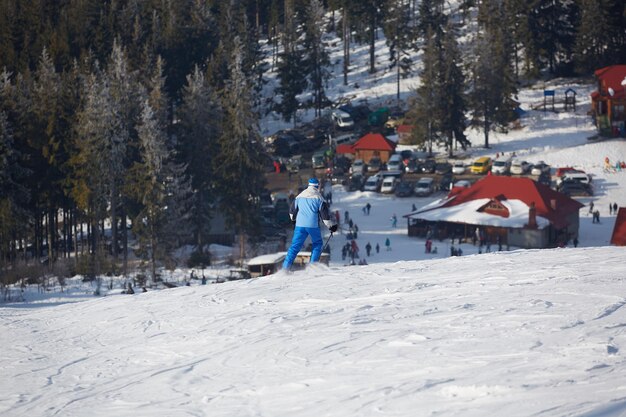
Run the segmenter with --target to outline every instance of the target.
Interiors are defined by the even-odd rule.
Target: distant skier
[[[388,238],[386,238],[385,243],[386,249],[387,251],[391,251],[391,246],[390,239]]]
[[[319,181],[315,178],[311,178],[308,182],[308,187],[297,196],[292,204],[289,212],[291,220],[295,223],[295,227],[291,245],[283,264],[283,269],[288,270],[290,269],[307,236],[311,236],[312,246],[310,262],[313,263],[318,261],[321,255],[323,241],[320,230],[319,219],[321,218],[327,228],[333,233],[337,230],[337,226],[332,220],[329,212],[328,205],[319,192]]]
[[[368,242],[365,247],[367,255],[368,256],[370,256],[371,251],[372,247],[370,243],[371,242]]]

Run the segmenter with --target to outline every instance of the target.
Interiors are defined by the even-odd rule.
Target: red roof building
[[[482,229],[490,241],[526,248],[542,248],[560,245],[578,236],[579,226],[579,211],[584,205],[546,186],[527,178],[519,178],[503,176],[486,176],[468,188],[459,188],[444,198],[421,208],[405,216],[409,222],[409,235],[419,236],[430,228],[437,230],[440,238],[472,238],[477,228]]]
[[[415,126],[411,125],[401,124],[403,125],[398,126],[396,131],[398,136],[398,140],[400,144],[410,144],[411,134]]]
[[[394,142],[388,139],[381,134],[377,133],[369,133],[358,140],[352,147],[353,150],[357,159],[361,159],[367,163],[374,157],[379,157],[383,163],[387,162],[390,156],[394,153],[396,146]]]
[[[597,127],[600,134],[606,136],[619,136],[626,137],[626,65],[615,65],[596,70],[594,73],[598,83],[598,89],[591,94],[593,116]]]
[[[614,228],[611,239],[611,244],[618,246],[626,246],[626,207],[621,207],[618,212],[615,223]]]

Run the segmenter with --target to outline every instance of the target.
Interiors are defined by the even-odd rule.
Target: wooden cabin
[[[258,256],[249,260],[247,264],[248,270],[251,276],[252,277],[256,277],[270,275],[275,273],[281,269],[286,256],[286,252],[278,252],[280,253],[267,254]]]
[[[598,132],[601,136],[612,137],[626,137],[626,65],[615,65],[596,70],[594,74],[597,80],[598,89],[591,94],[592,104],[592,113]]]

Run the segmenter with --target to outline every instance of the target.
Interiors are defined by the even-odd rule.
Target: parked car
[[[510,173],[516,175],[521,175],[525,174],[529,171],[530,165],[527,161],[524,161],[516,159],[511,162],[510,171]]]
[[[401,170],[402,168],[402,159],[400,154],[392,154],[387,163],[387,169],[390,170]]]
[[[348,191],[362,191],[364,186],[365,181],[365,177],[361,174],[355,174],[351,175],[347,182],[346,187]]]
[[[351,116],[354,121],[358,122],[362,120],[366,120],[371,111],[367,105],[363,104],[354,106],[350,104],[339,106],[338,109],[347,113]]]
[[[395,191],[397,179],[394,177],[389,176],[384,178],[381,185],[380,192],[383,193],[387,194],[392,193]]]
[[[465,163],[462,161],[455,161],[452,166],[452,173],[457,175],[464,174],[466,169]]]
[[[412,195],[413,193],[413,184],[410,182],[406,181],[402,181],[396,185],[395,195],[398,197],[408,197]]]
[[[458,189],[468,188],[472,185],[470,181],[466,180],[460,180],[453,183],[451,190]]]
[[[441,175],[449,173],[452,171],[452,165],[449,163],[445,162],[441,162],[436,164],[435,169],[435,173]]]
[[[443,174],[440,179],[438,185],[438,189],[441,191],[449,191],[452,187],[452,185],[454,181],[454,177],[451,171],[447,173]]]
[[[380,190],[381,185],[382,181],[382,176],[378,174],[376,174],[367,178],[363,188],[364,191],[370,191],[379,192]]]
[[[350,129],[354,127],[354,122],[351,116],[347,113],[343,111],[339,110],[335,110],[331,113],[331,117],[336,126],[341,129]]]
[[[300,154],[305,150],[303,145],[307,141],[306,137],[297,131],[292,130],[290,131],[282,131],[277,133],[269,146],[274,155],[284,157],[288,157],[293,155]]]
[[[470,168],[471,173],[476,174],[486,174],[489,170],[491,167],[491,158],[489,157],[481,157],[474,161]]]
[[[332,142],[333,142],[335,146],[345,144],[351,144],[355,143],[358,139],[357,135],[356,135],[352,133],[346,133],[348,134],[343,134],[332,138]]]
[[[416,183],[414,191],[417,196],[426,196],[432,194],[434,191],[434,179],[427,177],[423,177]]]
[[[592,188],[590,184],[583,183],[578,181],[566,180],[561,183],[557,188],[558,191],[568,196],[592,196],[593,192]]]
[[[312,168],[316,169],[325,168],[326,166],[326,155],[324,151],[316,151],[312,156]]]
[[[382,162],[380,158],[378,157],[375,157],[371,158],[367,165],[367,171],[370,172],[379,172],[382,166]]]
[[[491,170],[492,173],[498,175],[505,175],[509,174],[510,170],[511,162],[511,158],[507,156],[500,156],[492,163]]]
[[[590,186],[591,181],[591,177],[587,174],[581,171],[577,171],[575,172],[568,172],[563,175],[556,180],[557,186],[564,182],[579,182]]]
[[[435,173],[436,167],[436,163],[433,159],[428,159],[422,164],[421,165],[421,171],[424,173]]]
[[[539,161],[539,162],[533,165],[531,169],[531,175],[539,176],[543,173],[550,173],[550,166],[543,161]]]
[[[354,175],[357,174],[364,174],[366,171],[366,166],[363,160],[361,159],[357,159],[353,161],[353,162],[350,169],[350,173]]]
[[[415,158],[410,158],[408,162],[405,167],[405,172],[410,173],[416,173],[421,172],[421,165],[417,159]]]
[[[580,170],[572,167],[559,167],[558,169],[557,167],[555,174],[557,178],[559,178],[563,176],[565,174],[569,172],[584,172]]]

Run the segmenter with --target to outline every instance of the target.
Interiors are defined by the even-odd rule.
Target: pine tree
[[[70,162],[74,176],[71,180],[71,194],[78,207],[85,212],[91,228],[91,246],[90,250],[92,266],[90,274],[94,279],[101,271],[101,263],[102,249],[100,245],[100,222],[105,219],[111,191],[111,169],[115,169],[118,152],[115,133],[115,126],[117,122],[117,117],[109,87],[102,74],[90,74],[85,81],[83,96],[84,100],[78,114],[76,129],[76,140],[75,147],[77,151],[72,157]]]
[[[220,180],[218,184],[219,196],[219,205],[228,222],[239,234],[240,258],[245,256],[245,237],[258,229],[258,201],[265,182],[263,174],[261,139],[258,128],[258,117],[251,105],[251,90],[248,81],[245,77],[241,67],[241,45],[236,37],[235,48],[231,56],[229,80],[225,89],[222,94],[222,99],[224,111],[224,127],[220,140],[220,151],[218,156],[215,160],[215,170]]]
[[[187,175],[191,180],[193,193],[192,216],[192,227],[195,241],[199,251],[203,251],[208,239],[215,195],[215,184],[217,180],[214,175],[213,160],[218,151],[218,140],[222,134],[222,110],[215,93],[208,84],[206,79],[200,71],[199,67],[195,67],[194,72],[187,77],[187,85],[184,89],[182,104],[176,115],[180,122],[175,125],[181,160],[187,167]]]
[[[626,24],[623,2],[620,9],[620,3],[613,0],[580,0],[580,22],[577,32],[575,51],[575,58],[578,70],[583,73],[588,73],[596,69],[616,63],[622,63],[626,57],[626,36],[623,31]]]
[[[423,39],[427,39],[429,30],[430,30],[439,38],[442,36],[444,27],[447,19],[443,11],[444,4],[444,0],[423,0],[420,4],[418,9],[419,19],[417,30]]]
[[[513,120],[515,103],[513,98],[517,91],[514,84],[509,54],[504,42],[505,32],[495,25],[491,25],[486,28],[485,36],[479,36],[474,43],[474,52],[475,60],[472,66],[472,74],[470,100],[470,105],[472,113],[472,122],[474,126],[482,126],[485,139],[485,147],[489,148],[489,132],[497,127],[505,130],[509,122]]]
[[[290,51],[288,50],[279,55],[278,76],[280,84],[276,91],[281,98],[281,102],[275,105],[277,110],[283,117],[285,121],[293,120],[294,126],[296,125],[297,111],[300,105],[297,97],[304,92],[307,84],[303,53],[297,50]]]
[[[143,259],[147,259],[150,267],[150,275],[153,283],[157,282],[157,263],[166,259],[168,254],[164,244],[165,237],[162,232],[168,220],[166,210],[166,198],[165,179],[163,166],[168,154],[166,144],[167,140],[165,132],[159,127],[159,123],[147,99],[143,105],[140,123],[138,127],[138,135],[140,143],[140,161],[136,162],[132,170],[132,193],[143,207],[133,222],[133,230],[137,236],[139,247],[137,252]]]
[[[400,101],[400,78],[406,78],[409,74],[413,63],[408,52],[413,48],[415,33],[410,21],[410,3],[405,2],[405,0],[387,0],[387,15],[383,27],[389,48],[390,56],[390,68],[396,68],[397,91],[397,100]]]
[[[432,144],[440,135],[443,117],[442,111],[443,99],[442,95],[443,91],[442,78],[442,46],[434,31],[430,28],[427,34],[427,44],[424,52],[423,65],[423,69],[420,74],[421,80],[421,84],[417,89],[410,112],[410,117],[414,123],[414,128],[412,132],[412,142],[427,148],[428,152],[432,155]]]
[[[119,250],[118,241],[119,210],[123,204],[121,193],[124,183],[124,172],[129,166],[132,159],[133,148],[136,144],[135,124],[139,114],[138,100],[139,88],[135,79],[128,66],[126,55],[119,43],[115,41],[113,47],[106,74],[106,81],[109,87],[110,96],[112,100],[113,123],[110,127],[109,169],[107,173],[110,193],[110,205],[111,231],[113,258],[117,259]]]
[[[30,197],[29,191],[24,185],[23,180],[29,172],[22,164],[21,157],[14,145],[12,130],[5,112],[0,109],[0,184],[3,184],[0,188],[0,269],[2,276],[6,278],[5,269],[11,258],[14,262],[17,257],[17,237],[24,235],[29,218],[26,205]],[[0,284],[4,290],[9,283],[3,280]]]
[[[466,126],[466,100],[464,91],[465,87],[465,78],[462,69],[461,54],[458,47],[457,40],[457,35],[452,24],[448,22],[444,37],[443,54],[442,97],[443,107],[441,112],[442,116],[442,120],[441,127],[443,135],[447,140],[447,145],[449,156],[453,155],[453,137],[465,150],[470,144],[464,133]]]
[[[532,48],[529,48],[536,53],[536,63],[539,68],[543,67],[547,64],[550,73],[555,73],[558,65],[566,64],[571,60],[577,8],[573,2],[548,0],[535,0],[530,6],[528,15],[530,32],[533,36]]]
[[[328,100],[325,94],[325,86],[330,76],[330,74],[327,68],[330,63],[329,55],[325,48],[322,38],[323,33],[321,23],[324,18],[324,10],[320,0],[309,0],[306,10],[307,16],[306,16],[304,45],[305,56],[304,60],[309,74],[309,83],[313,91],[313,105],[316,117],[321,117],[322,108],[328,104]]]

